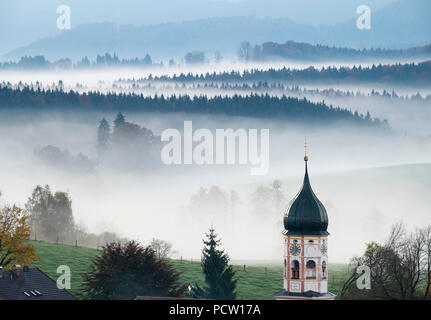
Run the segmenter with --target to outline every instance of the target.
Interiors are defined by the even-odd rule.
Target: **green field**
[[[56,273],[58,265],[68,265],[72,273],[71,285],[72,287],[71,292],[76,294],[80,289],[82,282],[81,274],[87,271],[92,260],[100,251],[93,249],[68,245],[54,244],[38,241],[31,241],[32,245],[36,248],[36,255],[40,260],[34,263],[34,266],[41,269],[51,277],[55,279],[60,275]],[[268,265],[261,264],[257,265],[247,265],[244,272],[244,266],[234,266],[238,280],[237,287],[237,299],[274,299],[274,293],[282,289],[282,282],[283,268],[281,264],[268,263]],[[178,271],[182,273],[183,282],[192,283],[204,284],[204,277],[199,262],[171,260],[170,261]],[[340,264],[329,264],[329,290],[334,293],[338,293],[346,276],[347,266]]]

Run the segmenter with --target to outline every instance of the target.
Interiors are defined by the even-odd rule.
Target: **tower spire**
[[[285,237],[283,290],[277,293],[275,297],[278,300],[333,300],[336,295],[328,291],[328,261],[327,246],[329,234],[327,230],[328,224],[328,218],[326,210],[324,206],[314,193],[309,180],[307,166],[308,161],[307,146],[307,141],[305,137],[304,149],[305,151],[304,159],[305,169],[305,173],[303,185],[300,191],[296,197],[290,204],[287,215],[283,218],[284,229],[283,233]]]

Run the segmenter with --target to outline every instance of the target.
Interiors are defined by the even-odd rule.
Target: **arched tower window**
[[[312,260],[308,260],[306,264],[306,278],[309,279],[315,279],[316,277],[316,263]]]
[[[323,261],[322,264],[322,278],[325,279],[327,278],[327,266],[326,261]]]
[[[300,277],[300,265],[298,261],[297,260],[293,260],[295,261],[292,261],[291,276],[292,279],[299,279]]]

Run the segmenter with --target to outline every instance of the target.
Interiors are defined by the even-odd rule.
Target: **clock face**
[[[327,246],[326,241],[323,241],[321,245],[321,252],[323,256],[324,254],[324,257],[327,253]]]
[[[290,254],[294,256],[298,256],[301,252],[301,248],[299,244],[295,243],[293,243],[292,245],[291,243],[289,250],[290,250]]]

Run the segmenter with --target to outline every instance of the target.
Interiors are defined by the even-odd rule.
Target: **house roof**
[[[3,276],[0,280],[0,300],[73,300],[77,299],[65,289],[58,289],[56,281],[55,281],[38,268],[29,268],[27,272],[22,272],[18,279],[12,279],[12,271],[3,271]]]

